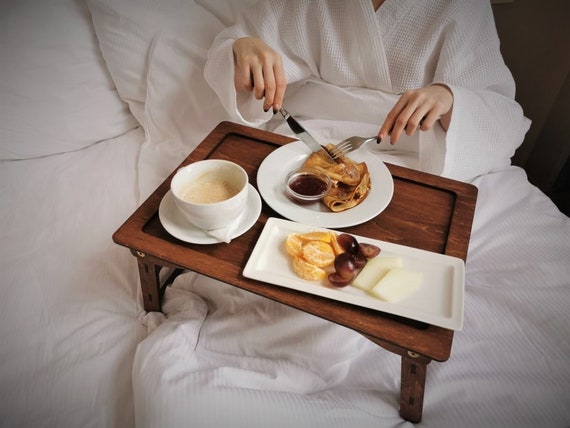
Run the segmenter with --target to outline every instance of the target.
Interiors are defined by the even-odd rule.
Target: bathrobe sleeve
[[[446,25],[443,42],[434,76],[432,81],[445,83],[453,90],[454,102],[451,124],[445,135],[445,151],[442,171],[434,171],[444,176],[469,181],[480,175],[502,169],[510,165],[511,159],[517,147],[521,144],[531,122],[525,118],[521,107],[515,100],[515,82],[500,53],[499,41],[489,2],[478,2],[464,1],[461,6],[450,11],[453,17]]]
[[[301,80],[316,72],[301,57],[310,58],[314,51],[308,44],[297,43],[293,47],[288,41],[292,39],[286,35],[293,33],[300,23],[297,19],[300,13],[299,9],[303,3],[292,2],[288,7],[286,1],[278,0],[260,1],[240,15],[234,25],[221,32],[216,38],[208,53],[204,74],[206,80],[218,95],[231,120],[241,122],[251,126],[259,126],[266,122],[273,116],[272,112],[264,113],[262,108],[263,100],[256,100],[251,93],[237,93],[234,84],[234,74],[235,70],[232,47],[235,40],[242,37],[257,37],[281,54],[288,84]]]

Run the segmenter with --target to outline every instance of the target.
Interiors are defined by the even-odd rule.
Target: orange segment
[[[303,243],[304,243],[298,234],[290,234],[287,238],[285,243],[285,247],[288,254],[294,257],[301,256]]]
[[[299,235],[302,240],[305,241],[320,241],[324,242],[329,243],[331,239],[330,234],[329,232],[321,231],[312,231],[314,232],[310,232],[303,234]]]
[[[331,239],[330,244],[332,247],[335,253],[335,255],[338,255],[345,252],[345,250],[341,247],[339,243],[338,244],[337,235],[333,232],[329,232],[331,236]]]
[[[301,257],[293,257],[293,267],[296,274],[301,278],[306,280],[315,281],[324,279],[326,275],[326,271],[308,262]]]
[[[312,281],[325,279],[327,272],[322,268],[333,265],[336,255],[343,251],[337,241],[336,233],[329,231],[314,231],[309,233],[299,234],[293,233],[287,236],[285,243],[285,247],[288,254],[293,257],[293,267],[296,274],[303,279]]]
[[[304,259],[308,262],[318,267],[323,267],[331,265],[334,261],[335,257],[336,256],[332,247],[328,243],[321,241],[311,241],[302,246],[302,254]]]

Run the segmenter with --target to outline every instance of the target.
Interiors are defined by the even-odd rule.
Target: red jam
[[[320,178],[316,176],[312,175],[300,175],[293,180],[289,185],[290,189],[298,194],[306,196],[314,196],[321,195],[327,188],[327,183]]]

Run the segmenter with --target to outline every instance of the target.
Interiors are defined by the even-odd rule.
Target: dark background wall
[[[570,209],[569,161],[570,153],[570,0],[492,0],[497,29],[500,37],[502,54],[513,75],[517,85],[517,101],[522,105],[526,116],[532,120],[532,124],[523,143],[513,158],[513,163],[524,168],[527,172],[530,181],[550,196],[559,207],[568,214]]]

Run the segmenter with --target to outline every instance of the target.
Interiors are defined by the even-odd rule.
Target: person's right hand
[[[266,112],[272,108],[275,112],[281,108],[286,88],[286,80],[281,57],[278,53],[261,40],[253,37],[244,37],[236,40],[233,45],[233,50],[235,69],[234,81],[235,87],[238,92],[245,91],[253,91],[255,98],[260,100],[264,99],[263,107]]]

